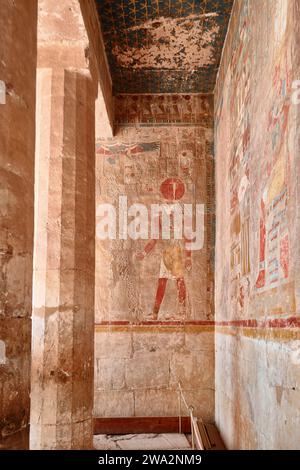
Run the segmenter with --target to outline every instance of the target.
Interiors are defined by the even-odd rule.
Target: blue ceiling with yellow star
[[[208,93],[213,91],[229,20],[234,0],[96,0],[107,55],[113,82],[114,93]]]

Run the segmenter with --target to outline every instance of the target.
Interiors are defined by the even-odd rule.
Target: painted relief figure
[[[185,271],[191,269],[191,251],[185,249],[185,239],[180,240],[171,238],[167,240],[163,240],[151,239],[145,246],[143,252],[137,254],[138,260],[143,260],[154,248],[158,243],[162,246],[159,275],[156,292],[153,310],[146,318],[150,320],[157,320],[165,294],[168,280],[176,283],[177,293],[179,308],[179,315],[176,315],[176,318],[184,318],[186,314],[187,300],[187,291],[185,279]],[[160,190],[163,197],[168,201],[173,202],[177,201],[183,197],[185,190],[184,182],[176,178],[169,178],[161,184]],[[170,214],[170,234],[174,229],[174,219],[173,214]]]
[[[291,87],[290,78],[286,69],[283,75],[280,65],[275,72],[273,84],[277,92],[276,100],[269,114],[269,129],[270,140],[267,145],[267,151],[271,158],[267,164],[265,170],[267,177],[262,193],[260,208],[259,262],[259,271],[255,285],[257,289],[261,289],[267,286],[272,287],[279,281],[288,277],[289,263],[289,238],[286,212],[287,208],[288,186],[288,167],[289,157],[285,139],[288,122],[289,106],[289,94]]]
[[[241,21],[239,29],[238,41],[243,44],[237,48],[232,58],[231,68],[237,69],[234,92],[231,96],[230,107],[238,126],[231,130],[233,136],[232,140],[230,170],[230,192],[231,196],[230,205],[231,222],[230,227],[231,249],[230,267],[231,275],[230,298],[233,311],[236,316],[246,314],[249,303],[250,295],[250,254],[249,250],[250,242],[250,207],[251,153],[250,145],[251,123],[249,107],[251,102],[250,81],[251,60],[248,53],[249,33],[247,21]],[[244,14],[247,16],[248,2],[244,2]]]

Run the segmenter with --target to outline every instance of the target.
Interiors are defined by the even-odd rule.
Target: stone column
[[[32,278],[34,176],[35,114],[35,86],[37,35],[37,0],[16,1],[0,0],[0,177],[0,448],[19,447],[25,448],[29,440],[23,439],[29,419],[30,363]],[[25,431],[10,439],[19,430]]]
[[[32,335],[32,374],[30,444],[31,449],[84,449],[92,447],[94,295],[94,251],[95,177],[95,104],[96,90],[88,69],[73,68],[65,66],[55,66],[51,58],[48,68],[44,60],[47,54],[42,54],[44,63],[37,71],[37,128],[36,151],[35,228]],[[72,58],[72,53],[66,56]]]

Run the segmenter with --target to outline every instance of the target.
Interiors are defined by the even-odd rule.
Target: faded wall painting
[[[293,449],[299,446],[299,362],[294,360],[294,351],[298,350],[300,318],[299,313],[299,206],[299,104],[293,103],[293,81],[299,79],[299,2],[295,0],[236,0],[224,51],[215,93],[216,118],[215,123],[217,224],[216,241],[216,420],[226,444],[231,449]],[[293,423],[291,433],[288,424]]]
[[[241,312],[249,297],[250,254],[249,250],[250,228],[250,165],[251,161],[250,140],[250,108],[251,104],[250,83],[250,73],[251,61],[248,48],[249,42],[247,11],[243,15],[244,21],[240,22],[238,35],[233,46],[233,53],[230,68],[233,74],[232,89],[228,104],[233,119],[231,123],[231,149],[229,173],[230,183],[230,229],[231,239],[230,262],[231,278],[230,293],[231,302],[235,307],[237,312]],[[247,2],[243,8],[247,10]]]
[[[97,203],[109,202],[119,209],[119,197],[127,196],[127,209],[133,204],[144,204],[148,210],[149,224],[148,236],[140,236],[137,240],[97,240],[99,253],[105,253],[105,262],[99,260],[99,290],[106,288],[107,292],[112,291],[111,302],[105,309],[99,298],[98,318],[109,320],[125,319],[132,322],[151,320],[179,320],[203,318],[208,319],[212,318],[212,289],[211,268],[207,269],[211,262],[211,248],[207,246],[207,236],[211,237],[212,226],[211,217],[211,200],[205,185],[212,186],[212,136],[211,129],[191,125],[187,127],[169,127],[166,121],[164,124],[151,127],[124,127],[120,129],[116,138],[109,141],[101,141],[97,142]],[[171,207],[175,202],[183,210],[184,204],[190,204],[195,208],[197,203],[203,204],[206,218],[203,228],[205,244],[201,249],[195,250],[188,249],[184,233],[180,239],[176,238],[174,232],[174,214],[170,214],[170,239],[152,239],[150,225],[151,205],[164,203]],[[161,215],[152,221],[161,229]],[[196,224],[192,213],[190,224]],[[203,282],[201,287],[197,285],[200,278]],[[166,105],[160,99],[162,110]],[[101,274],[106,268],[106,276]],[[115,254],[110,257],[109,251]],[[173,104],[178,105],[175,99]]]
[[[255,32],[251,23],[250,6],[249,1],[240,3],[240,13],[232,43],[231,57],[228,66],[227,77],[231,77],[225,94],[229,126],[229,147],[230,235],[230,304],[231,316],[236,318],[264,312],[264,305],[267,296],[270,310],[274,312],[293,311],[295,307],[295,299],[294,290],[290,282],[290,240],[288,216],[288,210],[290,187],[290,142],[288,138],[290,102],[292,82],[290,50],[286,50],[276,56],[265,80],[269,80],[264,96],[261,89],[253,86],[253,69],[264,65],[267,55],[252,49],[255,38]],[[261,117],[259,126],[253,123],[253,115],[258,109]],[[285,23],[282,17],[287,12],[282,11],[276,36]],[[282,307],[282,294],[285,298],[285,305]],[[217,127],[216,136],[220,135],[221,130]],[[225,106],[222,100],[218,106]]]
[[[96,153],[97,169],[96,224],[95,383],[95,415],[100,416],[178,416],[178,382],[198,414],[209,420],[213,420],[214,408],[214,333],[213,288],[214,181],[213,174],[213,112],[212,97],[207,95],[122,95],[116,97],[116,136],[110,140],[98,140]],[[196,231],[197,204],[204,207],[203,214],[203,237],[197,249],[191,248],[189,233],[178,234],[178,207],[183,215],[183,227]],[[111,228],[117,233],[115,239],[103,239],[101,229],[105,214],[101,209],[103,203],[116,206],[117,224]],[[170,237],[161,237],[166,215]],[[164,211],[152,215],[152,206],[165,204]],[[137,238],[125,237],[123,227]],[[136,217],[136,208],[147,217]],[[190,212],[184,212],[186,206],[193,208]],[[127,217],[122,211],[126,205]]]
[[[288,125],[292,79],[291,72],[291,67],[285,55],[282,60],[276,65],[272,79],[272,85],[274,89],[274,100],[270,108],[268,118],[267,137],[263,155],[267,156],[261,166],[261,170],[263,177],[261,188],[260,211],[259,256],[259,271],[255,285],[258,290],[277,286],[281,281],[289,278],[289,230],[287,216],[287,206],[288,202],[290,173],[289,150],[286,134]]]

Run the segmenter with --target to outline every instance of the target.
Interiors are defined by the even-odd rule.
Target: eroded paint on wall
[[[97,4],[114,85],[115,93],[187,93],[212,92],[214,87],[217,69],[219,65],[223,44],[225,37],[233,0],[214,1],[210,0],[196,0],[191,2],[184,0],[161,1],[151,0],[138,0],[120,1],[100,0]]]
[[[295,26],[298,13],[297,2],[280,0],[274,2],[245,0],[236,2],[218,79],[215,98],[216,114],[215,128],[217,220],[216,245],[216,317],[217,325],[216,346],[217,350],[216,369],[216,419],[229,448],[299,448],[299,431],[300,415],[297,403],[299,399],[299,366],[292,359],[294,341],[299,337],[299,280],[297,274],[299,270],[299,195],[298,191],[299,153],[297,138],[300,111],[291,102],[292,81],[298,78],[300,61],[296,48],[300,30]]]
[[[205,204],[205,237],[203,249],[191,252],[185,249],[184,240],[131,240],[96,240],[96,324],[95,379],[95,415],[109,416],[178,415],[178,380],[199,414],[211,421],[214,415],[214,393],[213,276],[212,271],[213,249],[213,166],[212,143],[213,108],[211,96],[117,96],[116,119],[119,127],[116,137],[110,140],[99,140],[97,144],[97,205],[107,201],[118,207],[119,196],[127,195],[129,205],[142,202],[150,211],[150,204],[166,202],[201,203]]]

